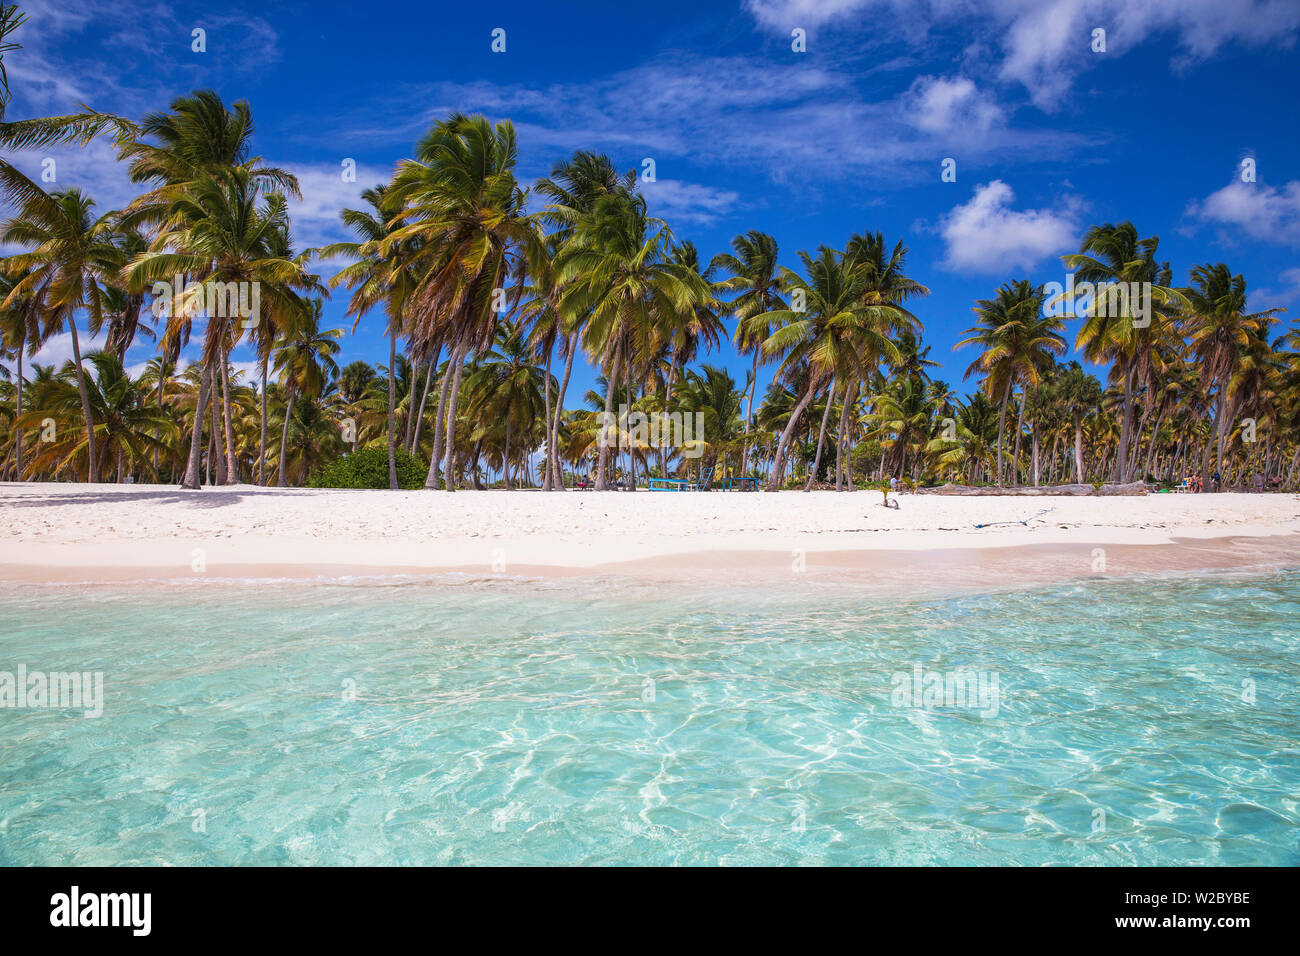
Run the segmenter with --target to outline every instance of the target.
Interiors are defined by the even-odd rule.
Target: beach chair
[[[716,461],[699,480],[695,485],[694,490],[699,491],[706,491],[710,490],[712,479],[716,465]]]
[[[680,491],[685,490],[688,483],[682,479],[674,479],[652,477],[648,479],[648,490],[653,491]]]

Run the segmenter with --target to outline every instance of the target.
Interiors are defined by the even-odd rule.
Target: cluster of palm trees
[[[782,267],[774,238],[752,230],[708,262],[649,212],[633,172],[620,172],[607,156],[579,151],[530,188],[519,181],[513,125],[456,113],[435,124],[388,181],[362,193],[364,206],[341,214],[354,239],[304,251],[294,247],[286,197],[299,193],[296,177],[253,156],[251,109],[201,90],[136,123],[95,113],[0,124],[0,143],[21,147],[110,135],[141,194],[122,209],[102,212],[78,189],[46,191],[5,163],[0,185],[17,214],[3,224],[3,243],[19,250],[0,261],[0,349],[15,368],[0,383],[0,477],[23,480],[176,481],[188,489],[211,483],[304,484],[321,465],[363,447],[387,447],[391,488],[401,451],[427,462],[426,488],[490,483],[558,490],[590,472],[596,488],[635,487],[641,477],[763,475],[767,487],[848,488],[893,476],[914,482],[1020,483],[1170,480],[1189,470],[1293,483],[1300,456],[1300,343],[1295,332],[1275,337],[1278,310],[1249,312],[1245,280],[1222,264],[1195,266],[1184,288],[1131,223],[1095,226],[1063,264],[1082,281],[1149,283],[1152,309],[1144,323],[1127,309],[1079,316],[1075,346],[1086,360],[1110,365],[1106,386],[1065,355],[1067,330],[1041,286],[1011,281],[974,306],[976,322],[956,345],[980,349],[967,372],[980,387],[964,401],[929,373],[935,367],[910,304],[929,291],[906,273],[907,248],[871,231],[798,255],[799,270]],[[321,329],[322,301],[331,288],[348,291],[348,316],[384,315],[388,363],[339,365],[341,330]],[[630,424],[632,415],[698,412],[704,422],[703,444],[650,446]],[[212,310],[201,289],[209,283],[255,283],[262,303],[254,316]],[[700,358],[729,339],[750,364],[744,384]],[[601,374],[579,408],[566,408],[574,361],[582,353]],[[52,338],[67,335],[73,358],[61,369],[23,364]],[[158,355],[128,370],[126,353],[140,340],[155,342]],[[156,290],[183,275],[185,294],[162,310]],[[83,354],[78,320],[104,348]],[[243,343],[257,360],[238,368],[230,354]],[[330,262],[340,266],[327,282],[311,270]],[[771,386],[757,395],[760,367],[771,368]],[[193,343],[199,357],[183,366],[181,352]]]

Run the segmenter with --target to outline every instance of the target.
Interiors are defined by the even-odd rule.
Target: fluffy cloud
[[[1137,3],[1128,0],[746,0],[745,7],[763,29],[785,36],[795,25],[813,29],[830,24],[839,28],[891,32],[920,47],[930,34],[959,29],[973,36],[978,45],[997,47],[999,56],[992,66],[1001,80],[1022,84],[1039,107],[1053,109],[1068,92],[1077,73],[1128,51],[1158,34],[1174,34],[1180,49],[1172,65],[1177,69],[1213,56],[1229,45],[1292,47],[1300,30],[1300,5],[1293,0],[1148,0]],[[1107,30],[1107,52],[1102,56],[1090,50],[1091,31],[1098,26]]]
[[[1001,274],[1012,268],[1030,268],[1054,253],[1060,253],[1076,244],[1079,234],[1078,215],[1080,208],[1077,200],[1069,199],[1061,210],[1032,210],[1017,211],[1011,208],[1015,193],[1005,182],[996,180],[977,187],[971,200],[952,209],[940,222],[939,229],[946,246],[945,267],[957,272]]]
[[[708,224],[735,210],[740,198],[736,192],[677,180],[657,180],[653,182],[641,182],[641,191],[645,195],[648,207],[652,215],[666,219],[673,223],[680,222]]]
[[[344,181],[342,156],[338,163],[283,163],[299,180],[302,199],[287,198],[296,251],[332,242],[355,239],[340,221],[340,211],[344,208],[368,209],[361,197],[361,192],[391,178],[391,169],[357,165],[355,181]]]
[[[787,32],[794,28],[815,29],[827,23],[874,5],[876,0],[746,0],[744,5],[761,25],[772,30]]]
[[[1282,187],[1269,187],[1261,183],[1249,183],[1235,181],[1206,197],[1203,201],[1190,203],[1186,214],[1199,221],[1233,228],[1254,239],[1292,245],[1300,245],[1300,181],[1293,180]]]
[[[910,122],[919,129],[931,133],[968,136],[977,132],[986,132],[993,126],[1003,121],[1003,112],[991,98],[979,91],[973,81],[965,77],[946,78],[923,75],[915,81],[903,102]]]

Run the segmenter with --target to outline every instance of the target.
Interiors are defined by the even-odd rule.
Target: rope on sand
[[[1023,520],[1012,520],[978,524],[972,526],[977,529],[1006,525],[1020,525],[1027,526],[1030,521],[1036,520],[1042,516],[1054,510],[1054,507],[1048,507],[1038,512],[1038,513]]]

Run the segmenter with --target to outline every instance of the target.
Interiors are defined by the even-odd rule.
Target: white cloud
[[[1261,183],[1247,183],[1236,180],[1199,202],[1192,201],[1187,208],[1187,215],[1203,222],[1233,227],[1254,239],[1292,245],[1300,245],[1300,181],[1294,180],[1281,187],[1269,187]]]
[[[735,210],[740,198],[736,192],[677,180],[660,180],[652,182],[641,181],[640,188],[646,199],[651,215],[668,220],[670,224],[680,221],[706,225]]]
[[[355,239],[340,220],[340,211],[344,208],[368,209],[360,196],[363,191],[391,178],[391,170],[378,167],[357,166],[355,181],[343,181],[343,157],[336,163],[283,163],[298,179],[303,199],[287,198],[296,251],[332,242]]]
[[[976,187],[974,195],[967,204],[955,206],[940,222],[939,231],[946,244],[945,268],[964,273],[1005,273],[1008,269],[1032,267],[1050,255],[1062,252],[1077,243],[1079,202],[1069,198],[1060,210],[1012,210],[1014,193],[1008,185],[999,179]]]
[[[1161,34],[1174,34],[1180,49],[1171,66],[1180,69],[1213,56],[1230,45],[1292,47],[1300,30],[1300,5],[1294,0],[1071,0],[746,0],[745,6],[763,29],[786,37],[793,26],[811,30],[827,24],[896,35],[920,48],[931,32],[958,31],[973,35],[972,49],[996,48],[1001,60],[992,64],[999,79],[1024,85],[1035,105],[1053,110],[1070,90],[1075,76],[1083,70],[1099,66]],[[1091,31],[1098,26],[1106,29],[1107,50],[1103,55],[1091,51]]]
[[[25,372],[34,365],[53,365],[57,370],[74,357],[71,332],[64,332],[51,337],[34,356],[24,359]],[[78,345],[83,359],[92,352],[103,349],[106,344],[106,332],[102,330],[98,336],[91,336],[83,329],[78,329]]]
[[[874,5],[875,0],[746,0],[744,5],[761,25],[774,30],[787,32],[797,27],[811,30],[850,14]]]
[[[918,129],[931,133],[967,137],[976,132],[983,133],[1004,120],[1003,112],[990,97],[978,90],[974,82],[967,77],[946,77],[923,76],[916,79],[904,100],[904,107],[909,121]]]

